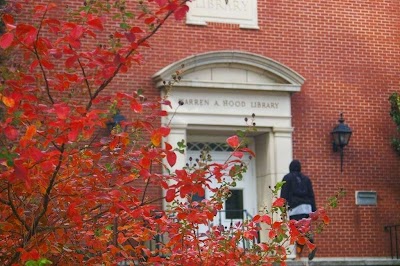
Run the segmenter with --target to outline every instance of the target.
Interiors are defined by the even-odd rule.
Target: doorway
[[[257,198],[255,160],[248,157],[241,160],[248,165],[247,171],[243,175],[243,179],[235,181],[236,185],[230,188],[230,197],[225,200],[223,204],[223,209],[219,211],[210,225],[222,225],[226,230],[236,223],[252,218],[257,212]],[[232,150],[225,142],[187,142],[187,158],[192,162],[199,158],[201,151],[206,149],[211,157],[212,162],[219,163],[223,163],[228,159],[231,154]],[[213,192],[209,190],[205,190],[205,198],[210,198],[213,194]],[[216,180],[212,180],[211,187],[218,187],[219,185]],[[232,181],[228,175],[224,178],[227,182]],[[201,226],[201,231],[208,229]],[[203,198],[199,198],[196,200],[200,200]]]

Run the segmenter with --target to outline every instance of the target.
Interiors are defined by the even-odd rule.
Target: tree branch
[[[93,101],[99,94],[102,91],[106,88],[119,72],[121,68],[123,65],[123,63],[119,63],[119,64],[113,74],[100,85],[93,94],[92,98],[91,98],[86,107],[86,111],[90,109],[93,103]],[[173,11],[168,11],[166,15],[164,17],[152,31],[146,36],[138,40],[137,45],[138,43],[138,47],[145,42],[150,38],[160,29],[164,22],[165,21],[175,12]],[[126,54],[125,59],[129,58],[137,48],[133,48]],[[180,4],[184,4],[189,0],[185,0]]]

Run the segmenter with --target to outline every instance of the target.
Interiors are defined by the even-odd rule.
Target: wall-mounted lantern
[[[340,113],[340,117],[338,121],[339,123],[333,130],[331,133],[333,137],[333,151],[335,152],[340,151],[341,163],[341,173],[343,170],[343,150],[346,145],[348,145],[350,138],[352,134],[352,131],[350,127],[344,123],[343,113]]]

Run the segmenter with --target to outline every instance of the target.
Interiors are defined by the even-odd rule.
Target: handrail
[[[393,260],[394,258],[396,253],[396,258],[399,259],[399,241],[398,232],[398,228],[400,228],[400,224],[396,224],[394,225],[390,225],[384,226],[384,230],[389,232],[390,242],[391,252],[391,256]],[[394,234],[394,238],[393,240],[393,236]]]
[[[217,216],[218,214],[218,225],[223,225],[222,222],[222,213],[231,212],[242,212],[243,214],[243,218],[239,219],[224,219],[230,221],[230,223],[229,228],[225,228],[225,229],[229,229],[233,227],[233,223],[238,220],[241,220],[242,222],[246,220],[250,220],[254,217],[245,209],[241,209],[243,210],[219,210]],[[150,250],[158,250],[161,242],[162,244],[164,241],[164,235],[162,234],[158,234],[154,236],[153,241],[149,241],[148,245],[149,245]],[[253,240],[253,244],[260,243],[260,234],[258,231],[258,234],[257,239]],[[243,248],[244,248],[248,247],[248,243],[250,243],[243,240]]]
[[[218,217],[219,223],[219,225],[222,225],[222,213],[233,212],[241,212],[244,214],[243,218],[239,219],[233,219],[235,218],[227,219],[225,220],[230,220],[230,228],[232,228],[234,220],[242,220],[240,221],[249,220],[253,218],[253,216],[245,209],[238,210],[234,210],[230,209],[232,210],[219,210],[218,213],[219,219]],[[260,234],[258,231],[258,235],[256,240],[253,240],[253,244],[260,243]],[[243,240],[243,248],[246,248],[246,242],[247,241]]]

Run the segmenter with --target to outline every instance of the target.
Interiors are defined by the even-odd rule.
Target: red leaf
[[[4,96],[1,96],[1,93],[0,96],[0,97],[4,105],[11,108],[14,107],[15,103],[15,100],[12,98]]]
[[[65,65],[67,68],[71,68],[76,61],[77,61],[78,57],[79,56],[75,55],[71,57],[70,57],[65,61]]]
[[[330,218],[326,215],[322,217],[322,219],[325,224],[329,224],[330,220]]]
[[[180,180],[182,180],[186,179],[188,175],[187,171],[183,169],[182,170],[178,170],[178,168],[175,172],[177,176]]]
[[[75,202],[71,203],[68,207],[67,211],[67,215],[71,217],[77,214],[78,213],[76,209],[77,205],[77,204],[78,203]]]
[[[12,15],[8,14],[4,14],[2,18],[5,25],[6,24],[14,24],[14,19]]]
[[[47,10],[47,7],[44,5],[38,5],[34,7],[34,9],[35,13],[39,13],[43,12]]]
[[[30,46],[35,41],[37,33],[37,29],[34,27],[30,25],[23,24],[19,24],[16,28],[16,36],[26,45]]]
[[[268,251],[269,247],[268,244],[264,243],[260,243],[256,245],[260,247],[262,251]]]
[[[270,233],[268,234],[270,239],[272,239],[277,235],[275,231],[272,230],[268,232]]]
[[[168,136],[170,132],[170,128],[166,127],[161,127],[160,129],[160,133],[163,137],[167,137]]]
[[[276,199],[273,203],[272,207],[283,207],[285,205],[286,201],[284,198],[280,198]]]
[[[136,40],[136,37],[134,33],[128,32],[124,34],[126,35],[125,36],[128,41],[132,43],[133,42]]]
[[[35,125],[30,125],[29,127],[28,125],[25,135],[25,139],[30,140],[31,140],[34,135],[35,135],[37,131]]]
[[[271,225],[272,221],[271,217],[267,215],[263,215],[261,218],[261,221],[269,225]]]
[[[16,140],[18,136],[18,130],[11,126],[7,126],[4,130],[4,133],[6,137],[10,140]]]
[[[252,220],[252,221],[257,223],[260,222],[261,218],[262,217],[258,214],[254,216]]]
[[[81,129],[81,128],[76,126],[71,128],[68,134],[68,140],[74,142],[72,141],[76,141],[77,138]]]
[[[54,64],[53,64],[50,62],[46,60],[41,60],[41,64],[46,68],[50,70],[53,69],[54,69]]]
[[[161,7],[165,5],[168,1],[169,0],[155,0],[156,3]]]
[[[78,40],[73,38],[69,38],[68,41],[68,42],[72,47],[78,49],[76,48],[80,48],[81,44],[82,43]]]
[[[142,104],[138,102],[134,99],[131,102],[131,108],[132,108],[134,112],[139,113],[141,113],[143,108],[142,109]]]
[[[192,191],[192,186],[190,185],[185,185],[181,187],[180,190],[180,195],[183,199],[186,195],[192,194],[193,190]]]
[[[39,65],[39,61],[38,60],[34,60],[30,66],[30,71],[33,72],[35,67],[37,67]]]
[[[309,241],[307,241],[307,243],[306,243],[308,248],[311,250],[314,250],[316,247],[317,246]]]
[[[238,136],[234,135],[234,136],[229,137],[227,140],[228,145],[233,148],[237,148],[238,147],[240,142]]]
[[[151,160],[149,158],[145,157],[141,159],[139,163],[141,167],[146,168],[144,169],[149,169],[151,164]]]
[[[58,118],[63,120],[67,119],[70,111],[70,107],[64,103],[59,103],[61,104],[54,104],[54,109]]]
[[[115,67],[111,67],[113,66],[105,68],[102,72],[104,78],[106,78],[106,79],[111,77],[115,75],[115,71],[118,69]]]
[[[109,195],[115,199],[117,199],[121,197],[121,192],[118,190],[113,190],[107,193],[109,194]]]
[[[162,139],[161,133],[158,131],[156,131],[152,133],[151,137],[151,141],[154,146],[159,146],[161,142],[161,137]]]
[[[172,145],[168,144],[170,143],[165,142],[165,144],[166,148],[164,148],[168,151],[172,150]]]
[[[167,202],[172,202],[175,198],[175,189],[171,189],[167,190],[165,199],[166,199]]]
[[[71,37],[76,40],[77,39],[78,39],[82,36],[84,31],[83,32],[83,27],[78,25],[75,27],[74,27],[70,34]]]
[[[29,147],[28,154],[29,152],[29,157],[33,159],[36,162],[38,162],[43,158],[44,154],[43,155],[42,151],[35,147],[31,147],[30,149]]]
[[[32,249],[32,250],[28,252],[24,252],[21,257],[22,262],[23,261],[34,260],[34,261],[39,260],[40,256],[39,252],[35,249]]]
[[[94,18],[96,19],[92,19],[87,22],[89,26],[98,30],[103,31],[104,29],[103,24],[102,26],[102,21],[98,18]]]
[[[167,153],[167,160],[170,166],[173,167],[175,164],[177,159],[177,155],[174,153],[176,152],[170,151],[168,152]]]
[[[49,51],[52,56],[57,59],[60,59],[62,56],[62,50],[60,49],[50,49]]]
[[[267,224],[270,225],[272,224],[272,220],[270,216],[266,215],[256,215],[255,217],[254,215],[253,222],[258,223],[262,222]]]
[[[170,11],[174,11],[179,7],[177,3],[173,2],[171,2],[167,7],[168,10]]]
[[[154,22],[156,18],[157,17],[148,17],[150,18],[146,18],[144,21],[145,24],[150,24]]]
[[[144,32],[141,28],[137,27],[132,27],[130,31],[132,33],[143,33]]]
[[[28,181],[28,170],[22,165],[22,161],[20,160],[15,160],[14,163],[14,174],[16,179]]]
[[[151,178],[151,176],[150,172],[146,169],[141,169],[139,173],[140,177],[145,178],[143,179],[148,179],[150,176]]]
[[[174,12],[175,19],[178,20],[182,20],[185,16],[189,9],[190,8],[186,5],[184,5],[180,7]]]
[[[14,36],[12,33],[7,33],[3,34],[0,38],[0,46],[2,49],[6,49],[12,44]]]
[[[238,158],[242,158],[244,154],[241,152],[237,151],[232,153],[233,156]]]
[[[256,155],[251,149],[247,148],[241,148],[240,151],[244,152],[248,152],[251,156],[255,157]]]

